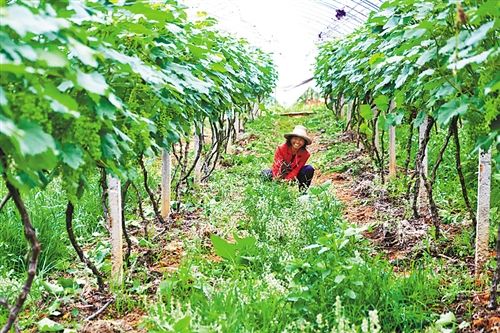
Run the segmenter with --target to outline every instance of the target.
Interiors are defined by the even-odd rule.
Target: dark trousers
[[[307,190],[311,183],[312,179],[314,175],[314,168],[310,165],[305,165],[305,166],[301,168],[297,177],[297,178],[299,185],[299,191],[303,191]],[[261,172],[261,176],[265,179],[268,180],[272,180],[272,170],[270,169],[266,169]]]

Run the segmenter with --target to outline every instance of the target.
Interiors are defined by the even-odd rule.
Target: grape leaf
[[[62,149],[61,153],[63,162],[70,166],[72,168],[76,170],[77,169],[82,165],[84,164],[83,155],[81,148],[74,144],[65,144]]]
[[[34,155],[42,153],[48,150],[56,150],[55,142],[52,136],[44,132],[40,126],[34,123],[27,121],[22,120],[19,124],[18,128],[21,130],[17,138],[19,145],[21,153],[25,155]]]
[[[447,125],[452,118],[458,115],[464,114],[468,109],[468,104],[464,103],[461,99],[454,99],[442,105],[437,111],[437,120],[438,124],[443,125]]]
[[[104,95],[108,88],[108,84],[107,84],[103,75],[99,73],[95,72],[88,74],[78,71],[77,76],[77,81],[80,86],[90,92],[100,95]]]
[[[364,119],[369,120],[373,119],[373,113],[370,106],[366,104],[362,104],[360,107],[360,114]]]
[[[458,70],[461,69],[467,65],[473,63],[481,63],[485,61],[488,57],[492,51],[493,50],[487,50],[477,55],[467,58],[461,60],[457,62],[449,64],[447,67],[449,69],[454,69]]]
[[[56,332],[64,330],[64,326],[48,318],[44,318],[38,322],[37,325],[40,332]]]
[[[472,33],[471,35],[464,43],[465,46],[470,46],[479,42],[485,38],[489,30],[493,27],[495,23],[494,21],[491,21],[484,24]]]

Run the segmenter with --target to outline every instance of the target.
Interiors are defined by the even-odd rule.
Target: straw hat
[[[307,132],[305,127],[301,125],[297,125],[293,130],[291,133],[288,133],[284,135],[285,138],[290,139],[295,136],[295,137],[299,137],[305,140],[306,145],[310,145],[312,142],[311,138],[307,135]]]

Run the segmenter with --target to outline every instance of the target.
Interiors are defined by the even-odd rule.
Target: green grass
[[[40,255],[38,269],[39,273],[49,273],[55,269],[62,269],[67,268],[69,263],[75,258],[73,251],[69,249],[70,245],[65,226],[65,219],[66,199],[64,194],[60,189],[60,185],[57,181],[49,185],[45,191],[32,191],[23,195],[23,199],[26,204],[32,223],[37,231],[37,235],[42,247],[42,251]],[[25,271],[28,252],[28,245],[24,237],[21,220],[12,200],[11,199],[0,213],[0,250],[4,255],[0,256],[0,266],[10,267],[21,274]],[[74,219],[74,231],[78,238],[84,240],[91,240],[93,233],[103,233],[100,200],[95,194],[98,188],[93,187],[87,191],[76,207]]]
[[[346,332],[356,324],[355,332],[369,316],[379,319],[383,331],[416,331],[430,325],[437,317],[442,278],[423,263],[414,265],[404,276],[395,274],[392,267],[360,236],[360,231],[347,224],[342,218],[342,206],[332,195],[328,184],[309,189],[310,201],[301,201],[296,186],[259,180],[259,171],[271,163],[275,145],[283,141],[282,134],[291,129],[295,123],[305,122],[313,132],[322,126],[328,128],[342,125],[326,123],[327,118],[295,119],[268,116],[249,125],[248,130],[258,138],[251,145],[255,157],[233,157],[233,166],[215,174],[206,192],[201,194],[205,203],[207,220],[219,230],[222,237],[229,239],[232,234],[256,239],[255,249],[248,252],[251,257],[243,256],[238,261],[226,260],[219,263],[206,259],[212,248],[191,247],[178,272],[166,277],[159,290],[157,302],[151,309],[144,325],[152,332],[178,331],[269,332],[326,331],[342,326]],[[348,151],[348,147],[334,150],[340,155]],[[335,131],[323,135],[327,137],[335,135]],[[378,310],[378,316],[369,313]],[[321,161],[322,156],[317,156],[317,161]]]

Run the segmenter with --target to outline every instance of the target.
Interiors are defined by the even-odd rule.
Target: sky
[[[319,34],[334,26],[339,31],[353,30],[346,21],[339,21],[335,18],[336,8],[345,9],[348,13],[360,10],[355,1],[362,1],[358,0],[327,1],[323,0],[184,0],[185,4],[194,11],[205,11],[219,21],[219,28],[246,39],[252,44],[271,54],[278,71],[278,84],[274,96],[279,103],[285,106],[293,104],[304,92],[307,88],[313,86],[313,82],[294,88],[293,87],[312,77],[314,70],[314,62],[319,41]]]
[[[297,88],[292,87],[312,77],[315,57],[317,53],[318,36],[325,25],[320,24],[314,13],[306,13],[311,11],[311,0],[185,0],[186,5],[200,11],[204,11],[218,19],[220,28],[236,35],[247,39],[251,43],[272,54],[279,76],[277,87],[274,96],[280,104],[287,106],[293,104],[311,84],[301,86]]]

